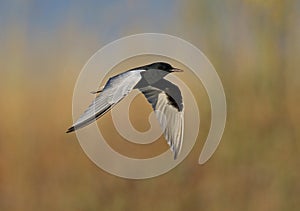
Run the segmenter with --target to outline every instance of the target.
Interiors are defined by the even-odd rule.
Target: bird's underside
[[[158,80],[151,80],[149,84],[149,79],[144,77],[145,69],[129,71],[120,74],[109,79],[103,89],[93,93],[99,93],[93,101],[92,103],[72,126],[67,131],[67,133],[74,131],[87,125],[99,118],[111,109],[134,89],[140,90],[152,107],[159,122],[165,138],[171,149],[174,153],[174,159],[176,159],[181,149],[183,138],[184,121],[183,116],[183,105],[181,93],[178,87],[172,83],[162,78]]]

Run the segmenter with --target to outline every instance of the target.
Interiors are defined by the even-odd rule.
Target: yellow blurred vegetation
[[[216,2],[193,0],[182,4],[178,11],[179,20],[171,26],[168,32],[188,40],[203,50],[214,65],[224,85],[228,107],[228,119],[224,135],[217,151],[209,162],[202,166],[197,165],[198,158],[210,124],[209,102],[203,90],[201,95],[206,100],[199,99],[201,118],[201,127],[198,141],[190,155],[177,167],[166,174],[156,178],[140,181],[121,179],[102,171],[89,160],[80,147],[74,134],[64,134],[72,122],[72,94],[76,79],[85,62],[101,46],[98,39],[84,30],[70,19],[57,27],[54,38],[50,39],[48,32],[40,32],[41,39],[29,42],[27,26],[17,22],[6,28],[1,39],[0,60],[0,86],[1,90],[0,117],[0,210],[299,210],[300,181],[300,160],[299,125],[300,121],[299,68],[300,38],[299,18],[299,2],[272,0],[264,1],[256,0]],[[98,124],[109,124],[110,118],[108,113],[105,121]],[[144,29],[133,26],[133,32]],[[144,119],[140,119],[142,125],[148,126]]]

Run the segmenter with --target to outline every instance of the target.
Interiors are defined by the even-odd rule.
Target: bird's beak
[[[183,70],[177,68],[173,68],[172,71],[173,72],[183,72]]]

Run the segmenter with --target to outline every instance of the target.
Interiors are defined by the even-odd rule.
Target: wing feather
[[[160,85],[154,85],[141,88],[139,89],[144,95],[152,106],[164,134],[164,136],[171,149],[174,153],[174,159],[176,159],[182,147],[183,138],[184,122],[184,117],[183,119],[184,113],[183,106],[181,94],[179,88],[170,82],[166,83],[164,79],[160,83]]]
[[[135,86],[141,79],[141,74],[139,74],[145,70],[135,70],[131,71],[127,71],[116,76],[110,78],[100,93],[93,101],[90,105],[85,111],[72,126],[66,132],[71,132],[75,130],[83,127],[89,124],[97,119],[103,115],[127,95],[130,93]]]
[[[181,150],[183,139],[183,132],[184,126],[183,111],[178,111],[176,107],[172,106],[168,100],[168,96],[165,92],[161,92],[158,96],[158,102],[156,106],[155,112],[165,136],[166,139],[171,149],[174,153],[174,159],[176,159]]]

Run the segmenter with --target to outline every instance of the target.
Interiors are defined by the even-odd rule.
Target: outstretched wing
[[[178,87],[167,80],[162,79],[152,85],[141,88],[139,89],[144,95],[152,106],[157,118],[164,133],[165,138],[171,149],[174,153],[174,159],[176,159],[181,150],[183,139],[184,122],[183,113],[183,105],[181,93]]]
[[[128,94],[135,86],[139,82],[141,78],[141,74],[139,74],[145,70],[136,70],[132,71],[128,71],[120,74],[109,79],[103,89],[98,96],[94,99],[92,103],[79,118],[66,132],[68,133],[85,126],[91,123],[100,117],[108,111]]]

